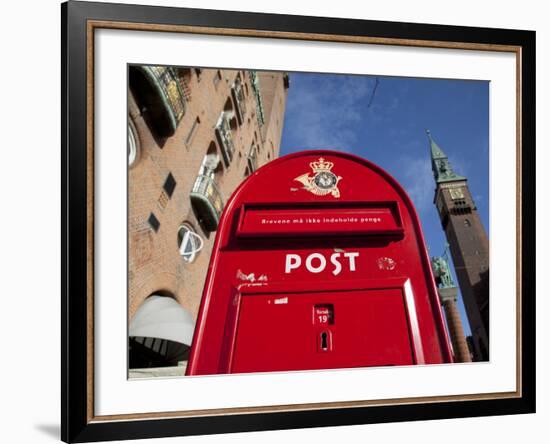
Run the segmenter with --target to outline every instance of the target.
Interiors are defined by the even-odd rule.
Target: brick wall
[[[247,157],[253,141],[257,151],[257,162],[260,167],[279,154],[286,99],[286,91],[282,73],[258,73],[261,96],[266,98],[269,108],[264,125],[260,126],[256,114],[256,101],[248,71],[205,69],[201,70],[189,69],[179,71],[184,80],[187,99],[186,112],[173,135],[165,140],[154,136],[145,118],[147,111],[138,108],[140,91],[129,89],[129,118],[135,127],[139,145],[139,157],[128,170],[128,315],[130,320],[144,299],[155,293],[171,295],[196,318],[215,234],[204,231],[195,217],[189,195],[209,146],[215,148],[221,156],[221,148],[215,134],[215,126],[221,113],[228,103],[235,107],[230,90],[238,74],[242,79],[247,113],[242,124],[236,123],[233,133],[235,152],[232,162],[222,167],[215,178],[225,202],[247,174]],[[189,223],[204,240],[204,247],[192,263],[186,262],[179,253],[177,232],[182,222]],[[175,179],[176,185],[170,198],[162,188],[169,174]],[[152,212],[160,225],[156,232],[148,221]]]

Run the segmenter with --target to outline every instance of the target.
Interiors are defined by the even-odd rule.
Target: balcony
[[[209,175],[201,174],[197,176],[190,195],[191,201],[195,214],[201,225],[207,231],[216,231],[220,216],[224,206],[222,197],[213,177]]]
[[[222,153],[224,160],[226,166],[229,166],[233,158],[234,152],[235,151],[232,134],[232,130],[230,121],[232,117],[233,113],[230,111],[224,111],[221,115],[216,126],[216,135],[219,143],[222,148]]]
[[[154,66],[136,66],[130,68],[129,76],[130,84],[136,95],[136,99],[140,105],[140,108],[145,117],[150,121],[156,132],[159,136],[168,137],[174,134],[179,123],[185,114],[186,108],[186,100],[184,91],[180,81],[174,69],[170,67]]]
[[[263,102],[262,97],[260,91],[259,80],[256,71],[250,70],[249,73],[251,80],[252,87],[255,98],[256,99],[257,119],[260,127],[263,125],[265,120],[264,115]]]
[[[232,92],[233,100],[236,105],[237,116],[240,126],[244,123],[246,115],[246,107],[245,96],[241,79],[240,74],[236,78],[232,88]]]

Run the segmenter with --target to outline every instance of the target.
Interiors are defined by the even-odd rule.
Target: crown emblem
[[[340,198],[340,192],[338,188],[338,182],[343,178],[336,175],[331,171],[335,163],[326,160],[321,156],[317,161],[313,161],[309,165],[313,173],[312,177],[309,172],[299,176],[293,180],[303,183],[303,189],[304,189],[316,195],[322,196],[330,194],[336,198]]]
[[[325,161],[325,159],[321,157],[318,161],[314,161],[309,164],[315,174],[316,173],[323,171],[329,171],[333,168],[334,164],[334,163],[329,161]]]

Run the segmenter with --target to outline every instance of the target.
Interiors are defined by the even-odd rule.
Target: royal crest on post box
[[[305,189],[317,195],[325,195],[330,193],[336,198],[340,197],[338,186],[338,182],[343,178],[335,175],[331,170],[333,166],[333,162],[327,161],[322,157],[315,161],[310,163],[310,166],[313,171],[314,175],[312,176],[308,173],[302,175],[295,178],[294,180],[301,182],[304,186]]]
[[[367,160],[343,152],[305,151],[274,160],[251,175],[231,196],[221,218],[206,280],[187,370],[188,375],[344,368],[357,367],[445,363],[452,362],[452,354],[420,225],[414,206],[404,190],[389,174]]]

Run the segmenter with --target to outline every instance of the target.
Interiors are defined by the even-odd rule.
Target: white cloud
[[[356,126],[366,117],[365,113],[375,82],[374,78],[366,77],[338,76],[318,77],[317,82],[308,82],[300,85],[289,93],[294,95],[287,108],[288,120],[284,123],[288,126],[287,130],[293,141],[299,144],[304,148],[318,148],[345,149],[356,142],[357,138]]]
[[[404,157],[400,162],[403,166],[399,176],[403,185],[411,198],[417,210],[421,212],[432,208],[434,194],[435,184],[429,158],[416,158]]]
[[[469,173],[468,172],[470,169],[470,163],[466,158],[457,156],[453,156],[449,158],[449,161],[455,173],[462,176],[468,177]]]

